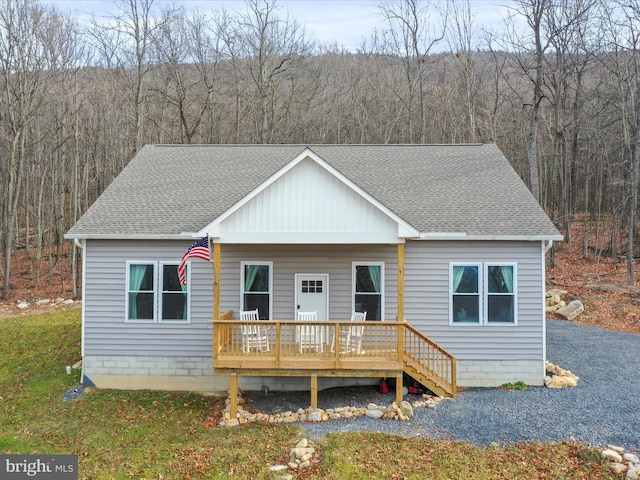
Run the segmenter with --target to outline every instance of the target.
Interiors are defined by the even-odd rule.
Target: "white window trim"
[[[460,327],[480,327],[484,326],[491,327],[513,327],[518,325],[518,291],[517,287],[518,279],[516,262],[496,262],[490,261],[484,262],[471,261],[467,262],[450,262],[448,271],[449,279],[448,299],[449,321],[449,326]],[[487,279],[488,273],[489,266],[512,266],[514,279],[514,322],[488,322],[488,303],[487,298],[489,294],[485,286],[488,285]],[[479,310],[482,315],[478,322],[458,322],[454,321],[453,302],[453,268],[456,266],[474,266],[478,267],[478,271]]]
[[[191,293],[190,289],[191,283],[190,279],[191,273],[191,261],[186,261],[186,289],[185,293],[187,294],[187,319],[162,319],[164,285],[163,284],[163,267],[166,265],[178,267],[180,263],[179,261],[159,261],[159,267],[157,275],[157,298],[158,296],[157,319],[158,323],[173,324],[190,324],[191,300]]]
[[[513,269],[513,293],[507,295],[512,295],[514,299],[514,318],[513,322],[489,322],[488,317],[488,302],[487,300],[489,295],[488,288],[483,294],[483,324],[490,327],[509,326],[518,326],[518,290],[517,285],[518,281],[517,270],[517,263],[513,262],[484,262],[483,280],[485,285],[489,286],[488,279],[488,271],[489,267],[498,266],[511,266]],[[500,294],[492,294],[490,295],[500,296]]]
[[[483,311],[483,287],[482,262],[469,262],[450,262],[448,271],[449,279],[448,307],[449,313],[449,325],[456,326],[478,326],[482,325],[482,319],[481,315]],[[455,316],[455,312],[453,310],[453,269],[457,266],[463,266],[478,267],[478,294],[479,299],[478,312],[479,317],[477,322],[457,322],[454,320]]]
[[[385,285],[386,281],[385,272],[385,263],[378,261],[353,261],[351,269],[351,285],[352,289],[351,294],[351,312],[355,311],[355,299],[356,293],[363,294],[367,294],[362,292],[356,292],[356,266],[380,266],[381,283],[380,287],[381,305],[381,317],[379,321],[385,321]]]
[[[126,263],[125,286],[125,309],[124,313],[125,317],[125,323],[139,323],[146,324],[157,323],[157,291],[158,261],[141,260],[127,260]],[[129,302],[130,292],[129,288],[130,282],[130,269],[131,265],[152,265],[154,270],[153,281],[153,319],[129,319]]]
[[[179,261],[130,260],[126,260],[125,288],[125,323],[148,324],[157,324],[159,323],[177,325],[186,325],[190,323],[191,301],[191,270],[190,261],[187,262],[187,320],[181,320],[174,319],[166,320],[161,319],[162,305],[162,274],[164,265],[179,265]],[[154,270],[153,281],[153,319],[129,319],[129,303],[130,265],[152,265]]]
[[[269,288],[267,293],[269,300],[269,306],[268,319],[273,318],[272,314],[273,306],[273,261],[255,260],[249,261],[241,261],[240,272],[240,289],[239,310],[243,310],[244,300],[244,295],[246,292],[244,291],[245,279],[245,265],[265,265],[269,267]]]

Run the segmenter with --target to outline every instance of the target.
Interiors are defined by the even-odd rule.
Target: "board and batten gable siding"
[[[405,319],[460,360],[543,360],[544,325],[543,256],[541,242],[491,241],[416,241],[407,243],[405,250]],[[449,325],[449,274],[450,262],[512,262],[517,264],[517,325]]]
[[[397,246],[391,245],[221,245],[221,312],[233,309],[236,320],[240,306],[240,266],[242,261],[263,261],[273,262],[273,320],[293,320],[295,316],[295,274],[329,274],[329,320],[349,320],[352,312],[352,262],[384,262],[385,270],[385,320],[395,320],[397,309]]]
[[[235,211],[218,226],[222,244],[287,244],[360,243],[360,239],[365,238],[373,244],[397,243],[398,227],[396,222],[339,179],[310,159],[306,158]]]
[[[85,319],[84,346],[84,355],[191,356],[212,356],[212,328],[209,321],[212,317],[212,298],[213,272],[211,263],[196,259],[191,262],[190,323],[150,323],[125,321],[126,273],[127,261],[145,261],[178,263],[189,244],[183,241],[86,240],[85,254],[84,310]]]

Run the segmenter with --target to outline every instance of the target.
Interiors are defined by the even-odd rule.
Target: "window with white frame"
[[[516,278],[515,276],[516,268],[515,264],[485,264],[486,305],[485,310],[485,315],[486,323],[493,324],[516,324]]]
[[[516,265],[512,263],[497,263],[493,262],[477,263],[450,263],[450,324],[457,324],[496,325],[501,324],[515,325],[517,321],[516,310],[517,298],[516,283]]]
[[[465,323],[478,324],[481,320],[481,266],[478,264],[452,264],[450,276],[451,290],[451,319],[453,323]]]
[[[185,323],[189,321],[189,294],[188,287],[180,285],[177,269],[179,263],[161,262],[139,262],[129,261],[127,265],[126,321],[135,322],[180,322]],[[188,263],[185,271],[188,279]]]
[[[241,262],[241,310],[253,310],[258,309],[259,319],[270,319],[271,311],[272,285],[272,274],[273,266],[272,262],[245,261],[247,262]]]
[[[367,320],[383,320],[384,304],[384,263],[379,262],[373,263],[363,263],[355,262],[352,264],[353,292],[353,310],[367,313]]]
[[[179,280],[178,271],[178,264],[174,263],[161,263],[161,283],[160,287],[161,293],[160,298],[160,321],[188,321],[188,315],[189,311],[188,306],[188,285],[181,285]],[[185,273],[187,279],[189,266],[187,263]]]

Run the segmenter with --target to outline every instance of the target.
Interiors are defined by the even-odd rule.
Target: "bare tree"
[[[409,113],[409,142],[419,141],[426,144],[427,131],[426,112],[427,104],[425,83],[431,50],[444,38],[446,29],[446,15],[443,10],[434,10],[439,16],[439,24],[432,24],[431,14],[435,3],[422,2],[418,0],[403,0],[399,2],[392,2],[380,4],[380,10],[388,25],[388,29],[384,31],[381,39],[384,48],[391,54],[396,55],[400,58],[404,72],[407,91],[407,95],[403,102]],[[414,127],[414,115],[417,104],[418,121],[417,136]]]
[[[117,14],[104,20],[94,17],[89,33],[97,49],[105,56],[104,61],[107,66],[114,65],[124,73],[118,77],[127,91],[131,94],[132,115],[131,128],[132,153],[137,152],[143,142],[143,131],[144,123],[143,106],[148,92],[147,77],[150,67],[150,55],[154,33],[168,23],[174,14],[174,9],[168,9],[158,12],[154,7],[155,0],[114,0],[119,10]],[[133,69],[132,75],[128,73]]]
[[[515,12],[517,17],[524,17],[530,30],[530,39],[525,40],[514,23],[509,24],[510,29],[509,34],[512,38],[511,43],[520,49],[530,53],[518,57],[521,69],[531,82],[533,88],[530,104],[530,116],[527,149],[530,188],[534,196],[539,200],[541,200],[539,174],[538,144],[540,109],[544,97],[543,90],[543,70],[545,54],[549,45],[549,39],[545,31],[544,18],[547,10],[551,5],[551,0],[518,0],[518,6]],[[533,46],[528,47],[529,40]]]
[[[26,163],[29,159],[29,154],[41,139],[29,137],[29,129],[42,112],[48,97],[48,91],[59,78],[60,59],[58,53],[65,40],[60,35],[62,24],[54,9],[45,7],[32,0],[7,0],[0,5],[0,110],[0,175],[2,179],[2,205],[0,217],[2,254],[4,259],[2,298],[8,299],[11,291],[12,259],[16,242],[16,230],[18,210]]]
[[[582,122],[581,110],[584,106],[582,102],[583,88],[583,75],[590,61],[590,57],[584,33],[588,27],[589,15],[593,9],[594,0],[562,0],[549,6],[544,15],[550,51],[545,57],[545,84],[550,111],[547,129],[551,152],[546,163],[546,188],[543,195],[552,220],[558,220],[560,228],[565,227],[565,233],[570,243],[571,237],[572,198],[575,198],[577,159]],[[551,250],[551,264],[554,265],[555,250]]]
[[[209,17],[196,11],[187,14],[174,11],[171,19],[157,29],[154,35],[154,49],[157,66],[156,71],[164,78],[149,89],[159,96],[160,101],[173,107],[170,116],[178,118],[180,126],[180,137],[177,142],[190,144],[199,128],[206,113],[211,106],[218,63],[220,55],[220,36],[215,33],[211,34]]]
[[[477,122],[477,95],[479,87],[479,80],[474,61],[474,53],[476,49],[474,44],[475,16],[471,9],[470,0],[451,2],[449,6],[448,16],[451,21],[447,36],[451,51],[454,52],[453,60],[456,71],[457,90],[464,99],[464,104],[459,107],[464,108],[467,131],[463,138],[468,142],[476,142],[478,133]]]
[[[618,110],[621,128],[621,150],[627,174],[626,179],[627,242],[626,249],[627,281],[630,286],[634,284],[634,259],[633,252],[637,218],[638,186],[640,171],[640,2],[636,0],[622,2],[616,1],[611,8],[604,8],[608,32],[608,45],[604,56],[609,74],[615,79],[616,95],[611,100]]]
[[[304,28],[299,22],[288,17],[279,17],[277,2],[269,0],[247,0],[248,12],[239,14],[235,41],[229,44],[239,52],[230,55],[246,69],[250,85],[246,85],[248,98],[252,106],[256,141],[260,143],[273,143],[278,127],[282,126],[286,119],[286,114],[296,93],[296,74],[306,59],[313,52],[314,44],[307,38]]]

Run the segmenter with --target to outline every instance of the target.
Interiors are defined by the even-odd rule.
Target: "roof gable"
[[[362,243],[363,234],[372,243],[393,243],[404,237],[416,237],[420,233],[350,181],[310,150],[306,149],[239,202],[197,233],[198,236],[208,235],[216,238],[222,243]]]

